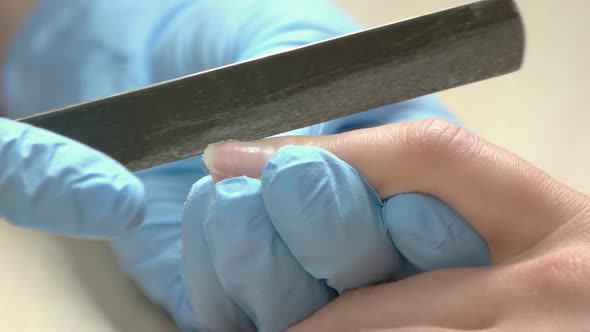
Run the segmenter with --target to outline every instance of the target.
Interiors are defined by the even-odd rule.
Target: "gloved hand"
[[[232,178],[214,185],[199,156],[137,173],[145,188],[146,213],[141,226],[113,239],[112,248],[121,265],[152,301],[166,309],[183,329],[201,331],[249,330],[278,331],[304,318],[334,298],[341,290],[442,267],[486,264],[489,259],[486,244],[461,217],[435,198],[412,193],[392,198],[383,205],[355,171],[339,159],[312,148],[295,148],[282,151],[274,157],[262,179]],[[226,1],[201,0],[137,1],[44,0],[14,44],[5,72],[7,111],[15,117],[100,97],[206,69],[297,46],[357,30],[358,26],[327,2],[307,0],[279,1],[258,0]],[[83,168],[84,163],[63,163],[58,152],[74,143],[39,145],[46,138],[17,135],[2,142],[2,155],[13,146],[41,145],[48,152],[37,160],[8,154],[9,161],[34,166],[35,171],[2,173],[2,201],[13,203],[0,210],[16,223],[72,236],[99,237],[113,234],[112,229],[136,223],[141,209],[112,208],[115,203],[134,206],[142,197],[132,177],[108,161],[93,159],[98,168]],[[454,119],[434,97],[426,97],[289,133],[310,135],[327,134],[402,120],[432,116]],[[81,210],[64,218],[42,217],[55,192],[74,195],[62,213]],[[45,185],[17,191],[24,177]],[[88,207],[106,199],[101,195],[109,195],[99,213]],[[85,181],[68,181],[69,171]],[[17,128],[13,122],[5,122],[6,128]],[[92,181],[95,177],[117,181]],[[38,211],[36,217],[24,210]]]

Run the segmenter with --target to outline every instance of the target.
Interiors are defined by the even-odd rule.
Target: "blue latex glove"
[[[318,149],[292,147],[281,150],[268,164],[261,180],[242,178],[229,179],[214,186],[199,156],[137,173],[145,188],[146,215],[140,227],[113,240],[112,247],[123,269],[136,281],[150,299],[167,310],[183,329],[203,331],[245,330],[278,331],[308,316],[343,290],[404,275],[442,267],[486,264],[489,258],[485,243],[462,218],[436,199],[418,194],[399,195],[382,204],[354,169],[331,155]],[[212,1],[119,1],[45,0],[31,18],[12,49],[5,73],[7,109],[10,115],[19,116],[113,94],[171,78],[294,47],[359,29],[351,20],[326,2],[306,0],[288,1]],[[37,169],[58,168],[55,172],[8,173],[1,184],[2,201],[10,196],[11,205],[3,205],[1,212],[15,222],[73,236],[112,236],[112,227],[134,224],[137,218],[117,212],[134,210],[114,209],[109,216],[110,204],[101,205],[104,215],[80,214],[65,218],[31,218],[24,209],[46,213],[43,198],[56,192],[75,193],[76,184],[92,196],[76,195],[76,210],[91,211],[104,194],[126,199],[131,206],[142,199],[139,189],[122,192],[120,187],[136,188],[131,177],[108,161],[95,160],[99,169],[64,165],[54,152],[73,143],[46,145],[46,157],[34,160],[7,154]],[[427,116],[453,118],[434,97],[426,97],[301,130],[294,134],[325,134]],[[43,140],[17,135],[1,142],[2,156],[15,145],[42,145]],[[53,179],[40,189],[15,191],[24,177],[45,184],[45,176]],[[70,169],[86,181],[68,182],[62,169]],[[65,215],[73,208],[70,200],[61,213]],[[123,182],[92,181],[111,177]],[[5,128],[16,128],[14,122],[5,122]],[[318,178],[308,177],[310,166]],[[105,183],[108,189],[94,190]],[[83,157],[88,151],[76,153]]]
[[[83,145],[47,131],[9,120],[0,118],[0,208],[0,215],[14,224],[60,234],[73,234],[79,237],[98,239],[105,239],[124,234],[139,225],[145,216],[145,195],[142,183],[123,167],[106,156]]]

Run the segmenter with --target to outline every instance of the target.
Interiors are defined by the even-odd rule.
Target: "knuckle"
[[[476,155],[479,149],[479,139],[460,126],[447,120],[433,118],[419,121],[412,123],[408,128],[405,139],[408,146],[412,146],[414,152],[437,161],[452,161],[458,158],[466,158],[465,154]]]

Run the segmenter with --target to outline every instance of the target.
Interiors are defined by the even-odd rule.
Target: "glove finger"
[[[336,294],[323,281],[317,280],[307,273],[296,260],[276,232],[265,210],[260,191],[260,180],[242,177],[222,181],[215,186],[215,198],[210,203],[212,208],[208,211],[205,224],[205,232],[216,271],[225,290],[251,318],[259,331],[282,331],[309,316],[333,299]]]
[[[465,219],[446,204],[433,196],[415,193],[397,195],[387,200],[384,207],[384,220],[394,244],[404,257],[420,271],[430,271],[443,268],[475,266],[484,266],[490,264],[490,255],[486,242],[478,233]]]
[[[216,200],[216,190],[211,177],[207,176],[198,181],[192,188],[185,205],[182,229],[182,277],[190,300],[197,324],[197,330],[206,332],[213,331],[255,331],[254,324],[244,312],[225,292],[213,264],[211,252],[204,233],[204,226],[218,210],[212,205]],[[241,254],[241,248],[233,243],[228,242],[221,244],[231,250],[235,250],[236,254]],[[235,208],[231,207],[228,212],[229,214]]]
[[[396,277],[401,266],[402,259],[394,247],[389,237],[381,215],[381,201],[378,196],[353,168],[329,152],[316,147],[286,146],[276,152],[266,165],[262,174],[262,189],[265,206],[276,229],[291,251],[306,270],[316,278],[327,280],[327,284],[341,293],[346,290],[370,284],[389,281]]]
[[[81,144],[50,132],[24,124],[0,118],[0,196],[0,215],[17,225],[69,236],[92,238],[107,238],[124,232],[137,226],[144,218],[144,188],[137,178],[118,163],[104,155]]]

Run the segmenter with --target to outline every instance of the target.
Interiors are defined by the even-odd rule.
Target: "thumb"
[[[560,185],[554,180],[525,161],[450,122],[436,119],[403,122],[327,136],[314,136],[280,137],[252,142],[228,142],[211,145],[205,152],[204,160],[215,179],[244,175],[259,178],[267,161],[277,150],[286,145],[311,145],[326,149],[354,167],[366,178],[383,199],[402,193],[417,192],[431,195],[439,198],[460,213],[487,240],[494,263],[524,251],[543,239],[558,228],[562,222],[572,219],[575,215],[581,195]]]
[[[108,239],[125,233],[137,227],[142,221],[145,213],[144,188],[140,180],[118,163],[101,153],[76,142],[42,129],[5,119],[0,118],[0,216],[17,225],[67,236],[98,239]]]

